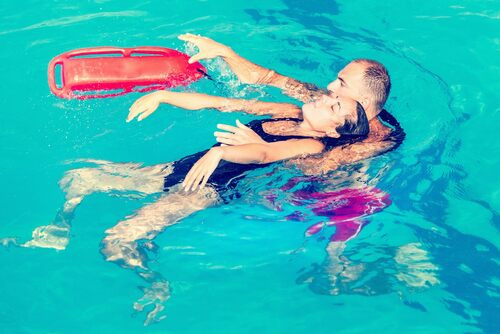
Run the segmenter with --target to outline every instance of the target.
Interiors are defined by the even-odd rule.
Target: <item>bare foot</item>
[[[32,233],[32,239],[21,245],[23,247],[29,247],[52,248],[58,250],[64,250],[69,242],[69,226],[65,226],[55,225],[49,224],[51,225],[41,226],[37,227]]]
[[[165,309],[165,303],[170,297],[170,291],[168,281],[157,281],[152,283],[151,287],[143,288],[142,289],[144,293],[143,297],[136,301],[133,306],[137,312],[142,312],[144,308],[150,305],[154,305],[154,308],[148,312],[144,323],[145,327],[153,322],[157,322],[162,320],[167,316],[159,314]]]

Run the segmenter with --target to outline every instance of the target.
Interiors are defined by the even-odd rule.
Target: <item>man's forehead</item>
[[[338,76],[344,79],[346,78],[344,77],[349,77],[353,78],[354,77],[363,75],[366,66],[360,62],[352,62],[347,65],[340,71],[339,72]]]

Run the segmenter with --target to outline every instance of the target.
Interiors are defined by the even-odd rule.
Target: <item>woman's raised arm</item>
[[[140,121],[147,117],[157,110],[160,103],[166,103],[181,108],[191,110],[208,109],[210,108],[219,110],[224,112],[241,111],[257,115],[270,115],[274,117],[301,117],[301,109],[295,105],[287,103],[278,103],[253,100],[235,99],[196,93],[188,93],[165,91],[159,91],[143,96],[134,102],[128,112],[127,123],[135,118]]]

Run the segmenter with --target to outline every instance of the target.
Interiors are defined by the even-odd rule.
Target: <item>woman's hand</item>
[[[206,184],[209,178],[213,173],[222,159],[223,153],[223,149],[220,147],[215,147],[210,149],[207,153],[194,164],[187,174],[185,179],[182,184],[185,191],[194,190],[199,186],[199,189],[203,188]]]
[[[129,109],[129,113],[126,120],[128,123],[136,117],[139,122],[144,119],[150,115],[155,112],[161,102],[164,102],[166,96],[170,92],[164,91],[157,91],[141,97],[142,98],[137,99]]]
[[[179,39],[185,41],[192,43],[199,49],[198,53],[190,58],[188,62],[191,64],[195,62],[199,61],[203,59],[210,59],[214,58],[218,56],[224,56],[228,55],[232,50],[228,47],[209,38],[191,34],[187,33],[178,36]]]
[[[229,132],[214,132],[217,141],[223,145],[233,145],[256,144],[261,144],[266,143],[257,133],[250,128],[243,124],[238,120],[236,122],[236,127],[228,125],[222,124],[218,124],[217,127],[218,128]]]

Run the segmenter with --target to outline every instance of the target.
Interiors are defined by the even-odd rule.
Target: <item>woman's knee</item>
[[[123,267],[134,268],[140,268],[145,269],[145,264],[147,257],[145,251],[138,245],[137,241],[126,241],[117,237],[112,235],[108,235],[101,241],[101,253],[105,256],[106,261],[115,262]]]

